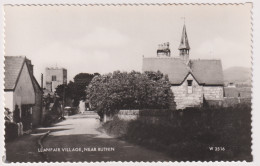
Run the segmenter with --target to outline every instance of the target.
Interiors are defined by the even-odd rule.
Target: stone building
[[[177,110],[178,109],[183,109],[187,107],[192,107],[201,106],[205,102],[219,103],[219,102],[223,101],[223,91],[224,85],[223,76],[223,72],[221,60],[213,59],[190,59],[189,55],[190,49],[188,38],[185,25],[184,24],[179,51],[180,51],[179,56],[175,57],[170,57],[168,52],[163,55],[162,51],[157,52],[157,57],[144,57],[143,62],[142,71],[159,71],[168,76],[170,81],[172,85],[171,88],[173,92]]]
[[[63,84],[67,84],[67,70],[64,68],[59,68],[55,67],[57,68],[46,68],[45,73],[45,81],[46,83],[45,88],[50,92],[54,92],[57,86]]]

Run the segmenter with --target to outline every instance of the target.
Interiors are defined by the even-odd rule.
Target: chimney
[[[170,45],[168,41],[167,43],[159,44],[158,46],[157,53],[157,57],[170,57],[171,56],[171,52],[169,46]]]
[[[26,58],[26,62],[30,73],[32,76],[34,71],[33,70],[34,65],[31,64],[31,60],[30,60]]]

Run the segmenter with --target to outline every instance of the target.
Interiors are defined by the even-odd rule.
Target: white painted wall
[[[21,110],[21,105],[24,104],[35,104],[35,94],[31,78],[29,74],[29,71],[26,64],[24,64],[21,74],[17,83],[16,87],[14,91],[13,100],[13,108],[15,108],[16,103],[19,107]]]
[[[6,91],[8,92],[4,92],[4,102],[5,106],[3,107],[9,108],[12,113],[14,109],[13,104],[13,91]]]

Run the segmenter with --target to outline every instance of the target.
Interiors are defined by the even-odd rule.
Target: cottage
[[[9,109],[12,113],[14,122],[18,123],[22,122],[23,126],[23,130],[29,130],[32,126],[36,126],[40,124],[41,113],[42,91],[38,83],[33,75],[33,66],[30,61],[26,57],[18,56],[5,56],[5,76],[4,81],[5,81],[4,85],[5,87],[4,91],[5,103],[5,107]]]
[[[221,60],[211,59],[190,59],[189,56],[190,47],[189,44],[185,25],[184,25],[182,34],[181,41],[179,48],[180,53],[178,57],[171,57],[169,53],[169,47],[167,44],[167,49],[162,49],[159,47],[160,51],[157,51],[157,57],[147,57],[143,58],[143,64],[142,68],[143,72],[146,71],[159,71],[163,73],[168,76],[171,83],[171,88],[173,92],[177,110],[178,109],[183,109],[187,107],[191,107],[200,106],[206,101],[210,102],[211,101],[216,102],[223,101],[223,90],[224,84],[223,77],[223,73]],[[166,50],[164,57],[163,54],[163,50]]]
[[[43,97],[43,90],[41,86],[39,84],[34,76],[34,73],[33,66],[30,60],[26,58],[26,62],[28,66],[30,74],[32,78],[32,82],[34,87],[35,93],[35,104],[32,109],[32,126],[33,128],[40,125],[42,121],[44,112],[43,111],[43,107],[42,103]]]

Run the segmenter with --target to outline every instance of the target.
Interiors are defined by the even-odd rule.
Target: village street
[[[170,157],[166,156],[165,154],[153,151],[109,136],[100,130],[100,123],[97,115],[92,113],[84,113],[66,117],[66,120],[47,128],[39,128],[35,134],[24,136],[8,144],[7,145],[8,161],[53,161],[51,162],[58,161],[107,161],[169,161]],[[38,152],[37,142],[37,138],[42,135],[42,133],[50,130],[50,134],[43,141],[44,150],[49,150],[43,154]],[[36,135],[38,131],[40,134]],[[27,158],[23,157],[27,156]]]

